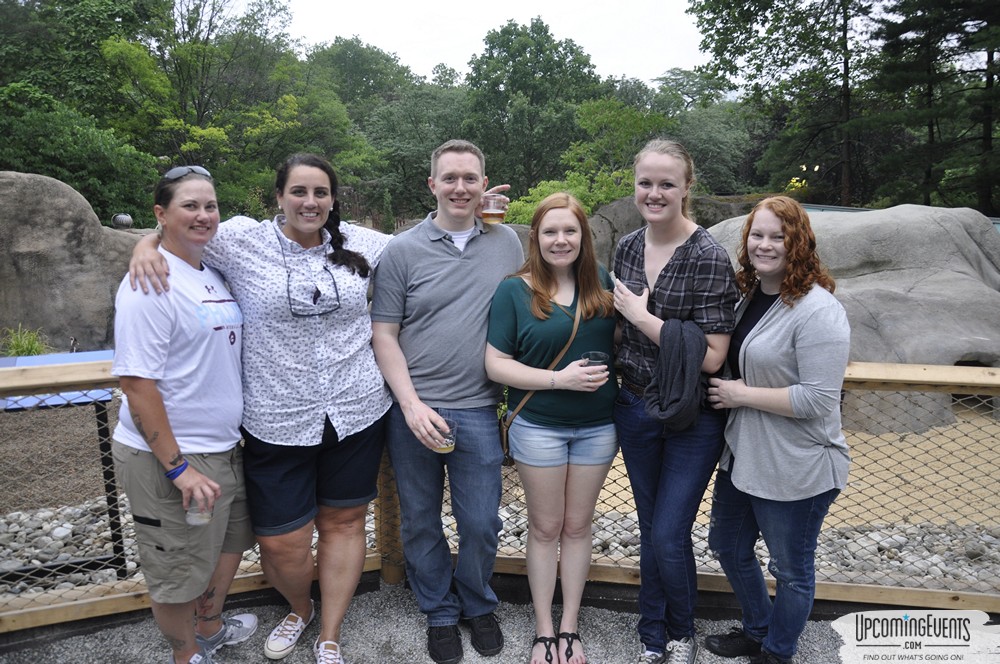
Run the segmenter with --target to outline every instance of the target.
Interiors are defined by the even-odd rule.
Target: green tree
[[[407,90],[415,86],[416,78],[409,68],[399,63],[397,56],[362,42],[356,36],[350,39],[339,37],[331,44],[319,46],[308,55],[306,74],[311,85],[327,86],[343,100],[349,103],[348,110],[351,120],[360,128],[364,128],[372,112],[382,105],[396,100]]]
[[[561,178],[561,155],[574,142],[586,137],[574,120],[577,107],[581,102],[601,96],[601,83],[588,56],[573,40],[556,40],[545,23],[537,17],[527,26],[522,26],[511,20],[501,28],[487,32],[484,53],[472,58],[467,79],[470,91],[469,112],[463,127],[463,134],[478,144],[487,155],[487,172],[495,181],[511,183],[513,194],[522,193],[541,180]]]
[[[1000,214],[1000,164],[994,140],[998,131],[998,115],[1000,111],[1000,33],[1000,5],[992,0],[955,0],[962,29],[958,31],[961,62],[968,63],[966,70],[975,81],[970,96],[970,102],[974,109],[970,117],[978,131],[973,152],[975,159],[973,166],[973,186],[976,198],[976,207],[985,214],[992,216]]]
[[[747,193],[749,186],[743,168],[747,154],[751,149],[750,132],[747,125],[746,109],[739,102],[721,102],[713,104],[696,106],[679,115],[673,136],[687,148],[695,163],[697,181],[702,189],[715,194]]]
[[[901,135],[881,160],[882,171],[889,174],[878,193],[886,203],[918,200],[925,204],[970,205],[988,214],[997,215],[1000,169],[993,144],[1000,96],[996,83],[997,72],[996,53],[1000,48],[1000,11],[995,4],[971,0],[954,0],[944,3],[921,0],[895,0],[889,4],[875,34],[884,46],[870,85],[882,104],[868,120],[869,126],[894,126]]]
[[[679,68],[671,68],[662,76],[656,79],[658,86],[653,101],[653,107],[660,112],[672,117],[693,108],[720,103],[734,87],[727,79],[707,69],[688,70]]]
[[[587,135],[587,140],[575,141],[563,155],[561,161],[570,170],[586,174],[602,171],[610,172],[630,169],[635,155],[648,140],[665,131],[675,124],[661,114],[628,106],[616,99],[599,99],[584,102],[577,108],[576,123]]]
[[[622,77],[610,77],[604,80],[603,87],[607,90],[603,95],[617,100],[629,107],[646,111],[652,107],[655,95],[655,91],[644,82],[638,79]]]
[[[460,125],[467,112],[467,90],[462,87],[444,87],[432,84],[420,84],[400,94],[400,98],[384,105],[374,111],[368,124],[367,135],[373,146],[379,151],[384,167],[380,175],[366,185],[373,200],[379,200],[380,191],[388,191],[391,196],[392,208],[397,216],[422,216],[435,207],[435,202],[425,184],[429,173],[431,152],[442,143],[454,137],[454,128]]]
[[[101,54],[101,44],[109,38],[144,39],[169,10],[169,0],[0,0],[0,85],[16,82],[30,83],[53,97],[70,105],[84,113],[100,117],[117,102],[111,77]]]
[[[150,191],[157,177],[152,156],[140,152],[122,141],[111,131],[98,128],[93,119],[83,115],[35,87],[24,83],[15,83],[0,88],[0,134],[6,138],[0,144],[0,169],[46,175],[70,185],[86,198],[102,223],[110,224],[111,217],[118,212],[128,212],[144,226],[155,225],[147,215],[136,213],[150,209]]]
[[[712,69],[720,75],[744,77],[755,92],[773,91],[779,84],[785,85],[784,93],[794,92],[793,100],[807,102],[822,95],[826,102],[822,118],[801,129],[813,138],[822,133],[823,139],[837,146],[836,167],[824,171],[834,179],[839,190],[836,199],[845,206],[852,203],[853,164],[851,122],[856,116],[851,103],[855,80],[853,68],[858,58],[864,58],[865,50],[877,47],[867,39],[865,22],[876,4],[862,0],[805,0],[764,0],[760,2],[721,0],[692,0],[689,12],[695,15],[702,36],[702,48],[712,54]]]
[[[947,7],[918,0],[899,0],[891,9],[891,15],[880,19],[876,36],[884,41],[883,58],[878,60],[871,84],[887,100],[871,120],[901,127],[908,135],[882,160],[889,172],[897,175],[888,179],[878,192],[892,200],[918,200],[925,205],[931,205],[944,173],[949,156],[958,148],[958,135],[948,130],[955,126],[954,118],[964,114],[959,71],[951,65],[954,55],[952,35],[954,26],[948,18]]]

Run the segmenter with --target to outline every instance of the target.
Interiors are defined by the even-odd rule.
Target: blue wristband
[[[181,474],[188,468],[188,461],[185,459],[181,465],[175,468],[165,472],[164,474],[168,479],[173,480],[177,478]]]

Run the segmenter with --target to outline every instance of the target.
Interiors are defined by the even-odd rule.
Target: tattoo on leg
[[[185,648],[187,644],[186,640],[182,638],[178,638],[165,634],[163,635],[167,641],[169,646],[172,650],[177,651],[181,650]]]
[[[211,610],[213,601],[217,592],[214,587],[210,587],[200,596],[196,599],[196,620],[202,622],[209,622],[221,619],[221,612],[211,615],[206,614]]]

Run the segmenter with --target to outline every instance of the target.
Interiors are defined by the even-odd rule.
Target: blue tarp
[[[32,408],[46,408],[74,405],[84,405],[100,402],[110,402],[114,396],[110,388],[98,388],[83,392],[75,391],[53,394],[6,397],[0,397],[0,411],[14,411]],[[18,357],[0,357],[0,368],[38,366],[44,366],[84,362],[107,361],[113,358],[113,350],[64,353]]]

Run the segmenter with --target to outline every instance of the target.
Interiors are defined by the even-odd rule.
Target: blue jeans
[[[434,409],[441,415],[456,421],[458,432],[454,451],[445,455],[433,452],[420,443],[412,433],[397,403],[389,411],[386,442],[395,476],[401,508],[401,529],[407,577],[420,609],[431,627],[453,625],[461,618],[477,617],[494,611],[499,601],[490,586],[502,523],[498,515],[501,492],[501,469],[503,454],[500,446],[496,408]],[[443,532],[441,514],[446,471],[450,487],[452,508],[460,541],[456,565],[453,570],[450,548]]]
[[[730,472],[719,469],[716,479],[712,505],[709,547],[715,552],[741,606],[744,632],[762,643],[764,649],[782,659],[791,659],[796,652],[798,639],[805,626],[813,605],[815,589],[815,552],[822,523],[839,490],[833,489],[809,498],[793,501],[774,501],[746,494],[733,485]],[[760,565],[754,551],[757,540],[762,534],[770,555],[769,570],[777,581],[775,599],[771,602]]]
[[[642,397],[622,388],[615,405],[614,419],[637,510],[640,528],[640,575],[638,632],[643,645],[650,650],[662,653],[668,641],[694,636],[694,610],[697,598],[697,582],[691,535],[691,530],[704,494],[724,444],[725,414],[704,408],[693,425],[681,432],[666,431],[662,423],[646,414]]]

